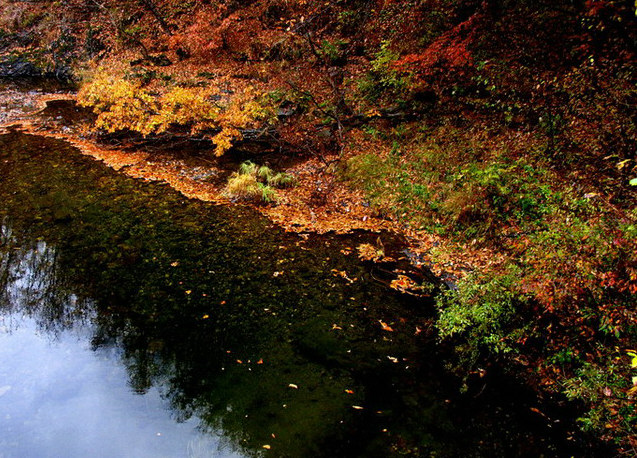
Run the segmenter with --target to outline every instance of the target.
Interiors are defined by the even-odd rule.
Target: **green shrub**
[[[409,78],[401,74],[393,65],[399,58],[399,54],[391,50],[390,41],[383,41],[380,50],[376,52],[371,62],[371,70],[358,82],[358,88],[365,98],[371,101],[377,101],[384,93],[399,94],[409,87]]]
[[[259,200],[267,203],[276,201],[278,197],[275,188],[281,188],[293,185],[295,181],[293,176],[285,173],[275,172],[267,166],[260,166],[250,161],[246,161],[240,165],[239,170],[231,175],[226,186],[226,194],[233,198],[244,200]]]
[[[450,290],[439,296],[436,304],[439,311],[439,317],[436,325],[441,339],[459,337],[467,343],[467,357],[475,361],[481,351],[495,354],[511,352],[512,348],[509,341],[512,323],[522,296],[514,290],[517,279],[516,269],[511,267],[507,273],[489,278],[484,278],[477,274],[470,274],[459,282],[456,289]]]

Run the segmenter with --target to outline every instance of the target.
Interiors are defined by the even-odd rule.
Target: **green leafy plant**
[[[473,360],[477,359],[480,353],[484,351],[493,354],[512,352],[513,348],[510,343],[511,325],[517,312],[518,305],[524,297],[515,290],[516,275],[515,268],[512,267],[509,272],[489,278],[482,278],[477,274],[470,274],[459,282],[456,289],[451,289],[437,297],[437,307],[439,311],[439,317],[436,325],[442,340],[457,337],[467,343],[467,356]]]
[[[409,85],[409,78],[403,75],[395,68],[394,64],[399,59],[399,54],[393,51],[389,41],[383,41],[379,50],[375,53],[373,58],[370,63],[370,70],[359,82],[357,86],[367,100],[375,101],[386,93],[398,94],[405,90]]]

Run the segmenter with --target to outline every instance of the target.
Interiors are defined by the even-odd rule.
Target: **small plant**
[[[391,49],[389,41],[384,41],[381,45],[380,50],[375,53],[374,58],[370,61],[371,67],[371,71],[359,81],[359,89],[368,100],[375,101],[381,97],[384,93],[399,94],[405,90],[409,84],[409,80],[396,69],[394,64],[398,61],[400,55]]]
[[[294,179],[291,175],[279,172],[275,172],[270,168],[266,166],[260,166],[250,161],[246,161],[240,165],[239,170],[231,175],[226,188],[226,193],[233,198],[244,200],[259,200],[268,203],[276,201],[278,197],[275,188],[283,188],[294,184]]]

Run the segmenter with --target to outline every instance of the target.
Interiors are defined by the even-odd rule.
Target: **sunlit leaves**
[[[138,132],[145,136],[164,133],[177,126],[189,127],[191,135],[199,135],[212,140],[216,147],[215,154],[221,155],[230,149],[234,142],[242,139],[241,129],[252,128],[270,122],[274,119],[274,111],[272,103],[251,86],[230,95],[213,85],[206,87],[188,87],[172,86],[164,92],[157,93],[143,87],[140,82],[114,76],[102,69],[96,73],[91,81],[84,85],[77,96],[81,106],[92,107],[97,116],[95,127],[111,133],[126,130]]]

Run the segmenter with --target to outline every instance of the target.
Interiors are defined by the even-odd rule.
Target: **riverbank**
[[[65,121],[65,105],[52,101],[36,123],[22,128],[67,139],[119,170],[139,178],[165,181],[189,196],[222,203],[244,202],[291,231],[341,232],[356,229],[402,233],[409,250],[396,255],[433,270],[453,287],[436,295],[434,325],[440,344],[455,349],[457,373],[469,377],[496,362],[527,378],[539,392],[586,406],[579,425],[628,453],[635,450],[637,369],[634,357],[637,344],[637,178],[634,82],[636,68],[634,7],[622,2],[418,2],[404,1],[284,2],[276,0],[180,4],[168,1],[83,3],[72,0],[63,4],[14,3],[0,15],[0,52],[7,54],[7,71],[34,67],[40,75],[70,70],[79,87],[78,102],[92,123],[86,130]],[[384,236],[355,250],[369,260],[383,258]],[[251,202],[230,191],[230,178],[247,186],[265,202]],[[232,176],[248,160],[265,168],[262,176]],[[297,186],[271,186],[267,178],[279,175]]]
[[[25,90],[14,87],[0,92],[0,104],[12,104],[14,108],[4,112],[4,121],[0,126],[0,130],[17,129],[23,132],[67,141],[85,154],[126,175],[134,178],[165,183],[189,198],[224,205],[248,205],[287,231],[301,233],[329,233],[344,234],[356,231],[387,232],[403,237],[408,255],[404,258],[416,268],[430,269],[437,277],[453,284],[470,272],[498,262],[496,254],[490,251],[452,242],[427,231],[414,229],[390,215],[380,217],[376,209],[372,207],[365,193],[352,187],[344,180],[336,178],[333,173],[325,173],[325,164],[316,158],[301,157],[284,169],[295,178],[295,186],[278,190],[278,199],[273,205],[256,202],[237,202],[224,193],[225,180],[239,165],[234,161],[217,161],[198,155],[184,155],[176,148],[147,148],[130,143],[127,147],[125,139],[117,146],[99,141],[90,131],[90,122],[86,117],[89,113],[77,108],[75,92],[48,93],[37,90]],[[405,289],[418,286],[406,278],[398,287]],[[322,186],[324,198],[317,202],[315,194]],[[383,239],[379,237],[377,249],[383,251]],[[435,247],[436,253],[435,260],[430,254]],[[383,260],[382,253],[377,260]]]

